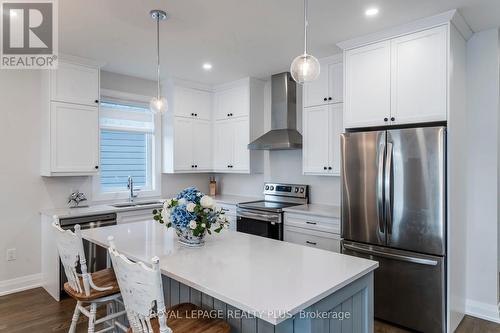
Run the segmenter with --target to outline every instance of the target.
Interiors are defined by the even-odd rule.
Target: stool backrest
[[[55,222],[52,224],[55,236],[58,251],[69,285],[75,292],[81,293],[85,293],[86,296],[90,295],[90,285],[82,239],[80,226],[76,224],[74,233],[70,230],[65,230],[61,229],[58,223]],[[79,263],[81,274],[78,274],[76,269]],[[80,280],[79,275],[83,278]],[[81,282],[81,281],[83,281],[83,287]]]
[[[134,263],[116,250],[113,237],[108,238],[110,246],[108,250],[110,255],[117,280],[120,288],[130,325],[132,329],[133,333],[144,333],[153,332],[151,325],[151,319],[157,316],[161,333],[170,333],[173,331],[167,326],[166,319],[166,312],[164,300],[161,274],[158,257],[152,258],[152,267],[147,266],[141,262]]]

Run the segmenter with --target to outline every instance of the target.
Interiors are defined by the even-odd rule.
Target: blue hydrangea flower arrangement
[[[220,233],[223,229],[228,227],[229,223],[224,211],[216,209],[214,200],[194,187],[189,187],[182,191],[174,198],[166,200],[161,210],[153,209],[154,220],[168,227],[174,227],[181,243],[192,246],[202,246],[206,233],[211,234],[213,232]]]

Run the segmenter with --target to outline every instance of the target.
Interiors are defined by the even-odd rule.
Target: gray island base
[[[163,284],[166,306],[172,306],[181,303],[190,302],[200,307],[205,311],[197,315],[222,318],[230,324],[232,333],[372,333],[374,329],[373,325],[373,271],[294,315],[288,315],[276,312],[284,318],[288,318],[276,325],[270,323],[250,313],[245,312],[166,276],[163,276]]]

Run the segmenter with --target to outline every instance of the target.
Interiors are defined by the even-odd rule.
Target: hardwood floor
[[[68,331],[75,304],[72,299],[67,298],[60,302],[57,302],[51,297],[42,288],[38,288],[18,293],[0,297],[0,332],[17,333],[60,333]],[[500,333],[500,324],[494,323],[471,317],[466,316],[455,333]],[[394,327],[383,322],[375,321],[375,333],[410,333],[409,331],[399,328]],[[81,315],[77,332],[87,332],[86,317]]]

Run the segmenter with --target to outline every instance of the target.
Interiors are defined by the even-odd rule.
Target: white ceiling
[[[303,9],[302,0],[59,0],[59,21],[60,51],[105,62],[104,69],[145,78],[155,78],[155,25],[148,14],[150,9],[157,8],[167,10],[170,19],[161,23],[162,77],[170,76],[210,84],[222,83],[247,76],[262,77],[288,69],[292,59],[302,51],[302,21]],[[338,42],[458,7],[474,32],[500,26],[500,0],[310,0],[309,35],[310,53],[320,58],[340,51],[334,46]],[[380,8],[380,14],[376,17],[368,19],[364,16],[364,10],[373,4]],[[212,62],[213,70],[207,73],[201,67],[203,62]]]

